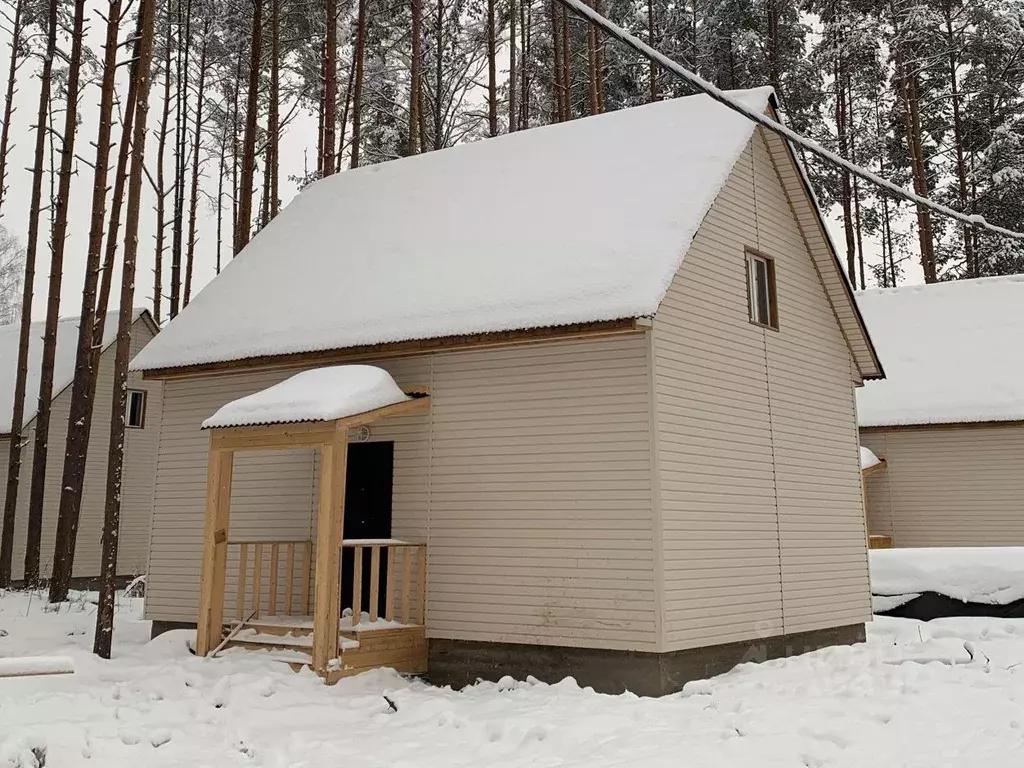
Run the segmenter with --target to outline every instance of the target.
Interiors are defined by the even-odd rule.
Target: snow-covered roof
[[[701,94],[516,133],[333,175],[306,188],[131,363],[135,370],[165,369],[258,357],[349,348],[365,345],[653,316],[700,225],[756,128],[752,122]],[[734,92],[738,99],[760,111],[769,107],[770,88]]]
[[[309,370],[295,375],[276,385],[226,404],[202,423],[202,428],[224,427],[317,421],[330,421],[368,412],[411,399],[398,386],[390,375],[379,367],[363,365],[344,365]]]
[[[874,595],[900,595],[933,592],[968,602],[1004,605],[1024,598],[1024,547],[986,547],[909,548],[875,549],[870,551],[870,570],[871,590]]]
[[[1024,417],[1024,274],[865,291],[857,295],[858,304],[886,369],[886,380],[867,383],[856,395],[861,427],[878,426],[1018,420]]]
[[[860,449],[860,465],[862,471],[869,469],[881,463],[880,459],[867,447],[861,446]]]
[[[20,336],[20,323],[0,326],[0,434],[7,434],[11,432]],[[79,317],[60,318],[57,327],[57,340],[54,363],[53,392],[54,398],[72,383],[75,371],[79,323]],[[39,321],[31,324],[24,418],[23,424],[27,424],[36,416],[45,322]],[[106,316],[102,345],[104,349],[116,340],[118,321],[117,312],[111,312]],[[136,307],[133,317],[133,321],[138,319],[146,310]]]

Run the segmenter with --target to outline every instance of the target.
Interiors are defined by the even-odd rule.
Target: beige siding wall
[[[863,432],[861,442],[887,461],[886,468],[869,476],[865,482],[869,530],[872,534],[891,535],[897,547],[1024,545],[1024,425],[877,430]]]
[[[371,440],[395,440],[394,535],[429,542],[428,633],[433,637],[656,650],[648,344],[645,335],[630,337],[445,354],[380,362],[402,386],[429,385],[433,393],[431,413],[373,425]],[[197,426],[223,403],[276,383],[291,372],[263,372],[167,381],[146,614],[160,620],[195,621],[206,467],[207,438]],[[239,460],[235,475],[230,537],[292,538],[308,536],[313,522],[315,462],[311,453],[281,457],[254,456]]]
[[[664,583],[664,647],[668,650],[862,622],[870,618],[868,581],[850,354],[793,215],[764,141],[756,135],[695,239],[656,319],[653,337]],[[748,322],[744,247],[755,247],[776,260],[780,331],[765,330]]]
[[[129,388],[147,390],[147,414],[145,428],[128,430],[125,439],[125,461],[118,561],[118,574],[130,575],[146,573],[156,454],[159,440],[162,385],[158,382],[143,382],[137,373],[129,376]],[[100,544],[104,511],[115,349],[111,345],[101,356],[76,548],[73,576],[78,577],[98,576],[100,569]],[[49,577],[59,505],[65,445],[71,400],[70,385],[53,399],[47,461],[41,548],[41,575]],[[26,544],[29,491],[33,452],[34,429],[23,450],[14,545],[13,575],[16,580],[22,578]],[[132,329],[132,355],[136,354],[154,335],[146,321],[138,320]],[[8,449],[3,450],[4,463],[3,474],[6,478]],[[0,489],[0,505],[7,490],[4,484]]]

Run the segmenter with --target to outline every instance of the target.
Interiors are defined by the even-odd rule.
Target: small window
[[[755,252],[747,251],[747,273],[749,317],[751,323],[777,330],[779,326],[776,302],[776,287],[774,262],[771,258]]]
[[[126,427],[133,428],[143,428],[145,424],[146,396],[146,392],[141,390],[129,390],[127,400]]]

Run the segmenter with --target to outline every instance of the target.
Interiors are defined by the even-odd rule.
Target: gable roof
[[[512,134],[333,175],[306,188],[133,360],[132,369],[156,371],[376,345],[644,318],[655,314],[696,232],[754,133],[756,124],[700,94]],[[773,96],[770,88],[732,92],[753,109],[766,110]]]
[[[0,435],[9,434],[12,427],[13,409],[20,336],[20,323],[0,326]],[[78,339],[79,317],[59,318],[57,326],[57,341],[54,360],[53,397],[57,397],[74,379]],[[45,322],[39,321],[31,323],[24,417],[23,424],[28,424],[36,417]],[[118,322],[118,312],[109,312],[106,317],[102,342],[102,347],[105,351],[116,339]],[[148,310],[136,307],[133,311],[133,322],[145,315],[152,325]]]
[[[886,381],[870,383],[858,391],[857,402],[861,427],[993,421],[1024,420],[1024,297],[1024,274],[864,291],[856,297],[888,370]]]

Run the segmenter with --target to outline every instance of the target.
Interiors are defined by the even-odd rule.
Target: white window
[[[127,394],[126,417],[126,427],[133,428],[143,428],[145,424],[146,396],[146,392],[141,390],[129,390]]]
[[[776,302],[776,291],[774,262],[771,258],[756,252],[747,251],[747,272],[749,315],[750,322],[766,327],[777,330],[779,326]]]

